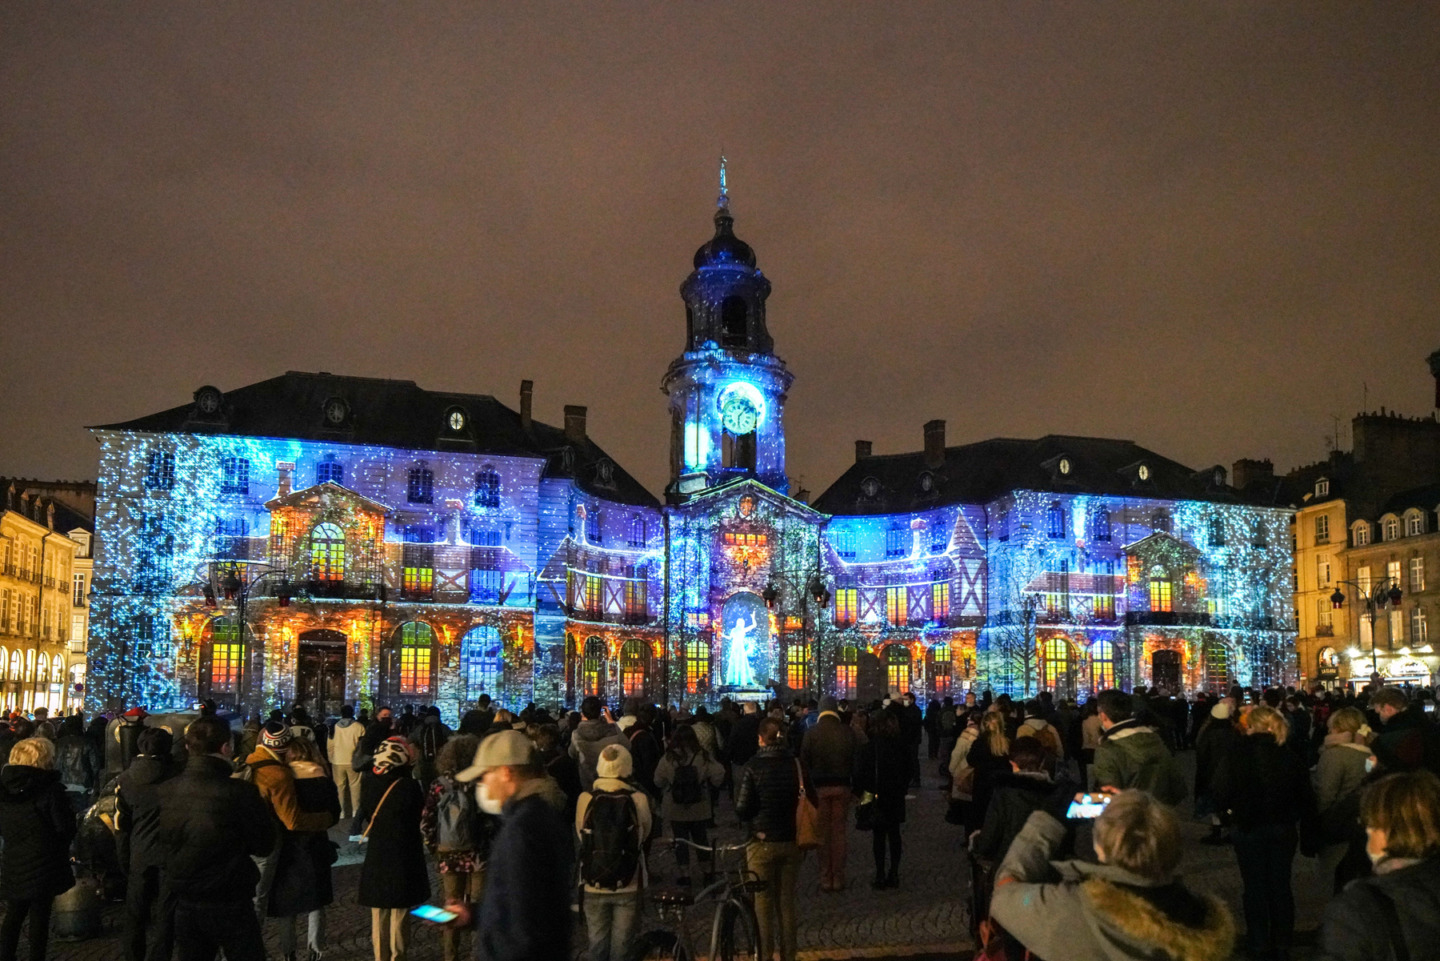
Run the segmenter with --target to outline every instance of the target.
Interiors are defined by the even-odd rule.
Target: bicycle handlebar
[[[663,837],[655,840],[656,844],[671,846],[682,844],[699,852],[714,853],[723,853],[744,851],[747,847],[746,843],[716,844],[708,846],[699,844],[687,838]]]

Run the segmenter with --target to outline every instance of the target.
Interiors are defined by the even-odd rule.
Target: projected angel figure
[[[726,633],[728,653],[725,675],[725,683],[732,686],[746,688],[754,686],[754,678],[750,662],[755,646],[752,634],[756,626],[753,616],[747,624],[743,612]]]

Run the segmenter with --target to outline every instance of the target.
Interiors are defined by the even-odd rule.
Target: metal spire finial
[[[719,172],[719,193],[717,201],[717,208],[728,209],[727,160],[723,152],[720,157]]]

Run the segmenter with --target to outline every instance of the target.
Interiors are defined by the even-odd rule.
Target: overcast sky
[[[563,403],[588,404],[592,436],[657,493],[667,479],[668,425],[658,381],[683,344],[684,310],[676,290],[712,228],[717,154],[728,153],[735,226],[773,282],[768,327],[796,377],[787,408],[790,475],[818,494],[852,461],[854,438],[873,439],[877,453],[919,449],[925,420],[947,419],[949,442],[1062,433],[1129,438],[1195,467],[1267,455],[1282,469],[1324,457],[1334,414],[1347,421],[1363,402],[1429,415],[1434,391],[1424,360],[1440,343],[1440,4],[1277,3],[603,4],[154,3],[0,5],[0,474],[94,477],[97,447],[82,428],[184,404],[202,383],[230,389],[293,369],[412,379],[424,387],[493,394],[514,407],[520,379],[535,380],[537,418],[560,424]]]

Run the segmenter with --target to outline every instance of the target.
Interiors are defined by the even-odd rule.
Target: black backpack
[[[635,878],[641,855],[638,813],[630,791],[593,791],[581,830],[580,857],[581,878],[587,886],[613,891],[629,885]]]
[[[477,844],[477,818],[476,807],[469,789],[450,778],[441,778],[441,788],[435,805],[436,817],[436,847],[439,852],[448,853],[476,850]]]
[[[703,787],[701,782],[700,773],[692,758],[691,763],[677,765],[674,773],[674,777],[670,787],[670,796],[675,803],[687,805],[699,803],[703,797]]]

